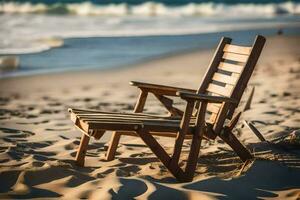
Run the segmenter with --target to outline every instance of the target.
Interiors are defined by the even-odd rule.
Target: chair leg
[[[201,139],[199,136],[195,135],[193,137],[191,146],[189,156],[187,162],[187,164],[185,170],[186,177],[186,181],[191,181],[193,180],[195,171],[197,166],[198,158],[200,150],[201,143]]]
[[[223,134],[220,134],[220,138],[228,144],[236,153],[241,159],[241,160],[245,162],[246,161],[253,158],[253,157],[246,147],[238,140],[232,132],[233,131],[227,130],[225,129]]]
[[[107,151],[106,158],[107,161],[110,161],[114,159],[117,148],[120,140],[121,134],[122,133],[114,132],[111,138],[111,140]]]
[[[113,160],[115,156],[118,145],[122,134],[118,133],[119,132],[114,132],[112,135],[109,147],[106,154],[106,160],[109,161]],[[148,94],[148,92],[143,90],[142,89],[139,95],[138,99],[133,112],[136,113],[140,113],[142,112],[145,105]]]
[[[90,137],[83,133],[81,139],[79,147],[77,151],[76,157],[75,160],[76,158],[76,163],[78,166],[82,166],[82,167],[84,166],[85,158],[86,153],[88,145],[90,138]]]
[[[157,157],[163,164],[173,175],[179,181],[185,182],[185,175],[183,171],[179,166],[178,164],[171,164],[171,159],[170,157],[164,149],[156,140],[148,131],[139,130],[137,133],[145,143]]]
[[[197,128],[193,135],[192,141],[188,158],[187,163],[185,170],[186,177],[186,181],[191,181],[193,180],[195,171],[197,166],[200,149],[202,138],[205,132],[205,117],[207,105],[207,102],[201,102],[201,106],[197,116],[197,124],[196,122]]]

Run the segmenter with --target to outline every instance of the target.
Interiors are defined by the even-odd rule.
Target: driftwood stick
[[[261,141],[263,142],[267,140],[263,137],[263,136],[253,124],[250,120],[250,122],[247,122],[245,119],[243,122],[245,126],[249,128],[260,140]]]
[[[236,177],[240,176],[244,171],[246,167],[247,166],[252,162],[254,162],[252,160],[248,160],[245,162],[244,163],[241,168],[236,175]]]
[[[245,105],[243,111],[249,110],[251,107],[252,100],[254,95],[255,87],[256,86],[253,86],[250,93]]]

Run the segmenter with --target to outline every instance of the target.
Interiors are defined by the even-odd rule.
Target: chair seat
[[[180,128],[181,117],[175,116],[177,117],[158,115],[152,115],[137,113],[124,113],[104,112],[97,110],[90,110],[72,109],[68,109],[71,114],[71,119],[78,127],[87,132],[93,130],[100,130],[123,131],[135,131],[139,129],[146,130],[150,132],[172,132],[176,133]],[[195,126],[195,118],[191,118],[190,127],[189,133],[192,133]]]

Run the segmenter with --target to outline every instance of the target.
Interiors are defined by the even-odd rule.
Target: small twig
[[[249,110],[251,107],[252,100],[254,95],[255,87],[256,86],[253,86],[248,98],[245,105],[243,109],[243,111]]]
[[[243,165],[242,166],[242,167],[236,175],[236,176],[240,176],[243,172],[246,166],[252,162],[251,160],[246,160],[248,161],[245,161]]]
[[[243,122],[245,126],[249,128],[260,140],[260,141],[265,142],[266,140],[263,136],[257,129],[250,120],[250,122],[247,122],[245,119]]]

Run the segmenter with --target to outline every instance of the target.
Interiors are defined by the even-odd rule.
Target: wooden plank
[[[119,122],[104,121],[98,122],[100,121],[89,121],[88,123],[91,130],[102,130],[121,131],[134,131],[142,127],[146,130],[154,132],[176,132],[181,128],[176,124],[168,123],[162,124],[147,122],[143,123],[131,122],[117,121]],[[193,128],[192,126],[189,126],[189,130]]]
[[[244,67],[244,66],[241,65],[228,63],[224,62],[220,62],[218,69],[219,69],[230,72],[237,73],[241,73],[243,71]]]
[[[209,119],[209,122],[212,124],[214,124],[218,115],[216,114],[218,113],[212,113]]]
[[[108,114],[115,115],[126,115],[127,117],[127,115],[142,116],[155,117],[159,116],[157,117],[169,117],[171,116],[161,115],[154,115],[142,113],[130,113],[114,112],[108,112],[96,110],[86,109],[69,109],[71,113],[74,113],[78,115],[94,115],[92,114],[99,115],[97,114],[104,115]]]
[[[180,110],[173,106],[173,100],[162,95],[160,95],[154,94],[157,99],[162,103],[164,107],[168,110],[172,117],[173,116],[181,116],[183,115],[183,111]]]
[[[136,104],[134,109],[134,113],[139,113],[143,111],[146,101],[148,94],[148,92],[143,90],[141,90]]]
[[[136,121],[140,122],[147,121],[164,122],[174,122],[178,123],[181,121],[178,119],[171,119],[165,118],[167,119],[161,118],[141,118],[129,117],[111,116],[103,116],[99,115],[101,116],[82,116],[78,117],[79,119],[84,121],[97,120],[101,121],[102,120],[109,120],[114,121],[114,120],[118,121],[122,120],[123,121]]]
[[[196,94],[181,92],[179,92],[180,97],[187,100],[188,101],[193,101],[197,100],[202,101],[206,101],[210,103],[220,103],[224,102],[237,103],[235,100],[227,97],[221,96],[212,95],[204,94]],[[230,88],[230,85],[229,86]]]
[[[117,115],[111,114],[99,114],[93,113],[91,114],[78,114],[76,115],[78,119],[85,118],[115,118],[138,119],[158,119],[165,120],[163,119],[170,120],[180,120],[180,118],[178,117],[162,117],[156,116],[158,117],[152,116],[145,116],[133,115],[129,115],[123,114],[125,115],[119,114],[121,115],[115,114]]]
[[[191,146],[186,166],[185,171],[187,177],[186,178],[187,181],[192,181],[193,179],[195,170],[198,162],[198,158],[201,144],[201,141],[204,134],[205,128],[205,115],[207,107],[207,102],[202,102],[197,117],[197,121],[194,134],[193,135]]]
[[[111,138],[111,139],[106,155],[106,160],[109,161],[113,160],[115,156],[116,151],[121,137],[121,133],[120,133],[116,131],[117,132],[114,132]]]
[[[263,136],[254,125],[251,121],[249,122],[248,123],[245,119],[243,122],[245,126],[251,130],[258,138],[259,140],[263,142],[267,140],[263,137]]]
[[[224,48],[224,52],[227,52],[239,54],[250,55],[252,49],[251,47],[241,46],[229,44],[226,44]]]
[[[254,96],[255,86],[253,86],[250,93],[248,97],[245,105],[243,109],[243,111],[245,111],[250,110],[253,97]]]
[[[209,103],[207,107],[207,111],[211,112],[212,113],[218,113],[220,109],[221,105],[222,104]]]
[[[133,122],[135,123],[129,122],[125,122],[127,123],[121,122],[123,121],[117,122],[105,121],[101,122],[97,121],[90,121],[88,122],[90,129],[95,130],[93,129],[104,130],[118,131],[118,130],[122,131],[126,130],[127,131],[133,131],[138,129],[138,128],[143,126],[143,124],[141,123]]]
[[[197,90],[187,88],[183,88],[179,87],[170,86],[155,84],[140,82],[136,81],[132,81],[131,80],[130,85],[136,86],[141,88],[157,90],[161,90],[175,92],[180,90],[183,91],[191,92],[195,93],[196,91]]]
[[[230,131],[235,127],[238,122],[239,119],[242,113],[243,112],[237,112],[239,113],[235,114],[228,124],[227,126]]]
[[[238,79],[237,77],[234,77],[223,74],[216,72],[213,77],[212,79],[216,81],[229,84],[234,85],[235,85]]]
[[[240,78],[240,74],[238,73],[232,73],[231,76],[236,78]]]
[[[252,49],[251,54],[250,54],[244,69],[240,77],[234,90],[231,95],[232,98],[237,100],[240,101],[240,100],[249,80],[252,74],[258,59],[264,46],[266,39],[262,36],[258,35],[255,40]],[[224,109],[220,112],[218,116],[217,123],[214,124],[214,130],[217,134],[218,133],[222,130],[224,123],[224,122],[227,117],[228,116],[232,116],[237,105],[230,104],[232,105],[226,105]]]
[[[205,93],[206,90],[208,86],[211,81],[213,74],[217,71],[220,61],[221,63],[223,52],[223,50],[226,44],[228,44],[232,41],[231,40],[230,38],[223,37],[220,42],[217,48],[211,61],[202,81],[197,93],[201,94]]]
[[[151,131],[150,134],[153,135],[163,137],[175,138],[177,137],[177,133],[175,132],[159,132]],[[139,137],[136,132],[132,131],[118,131],[118,133],[121,133],[123,135],[132,136]],[[185,138],[186,139],[191,139],[192,137],[192,132],[188,132]]]
[[[170,172],[175,176],[177,180],[182,181],[184,181],[184,173],[178,164],[172,165],[170,164],[172,160],[165,150],[164,149],[154,138],[151,134],[143,129],[142,129],[138,131],[137,132],[141,138],[147,145],[157,157]]]
[[[109,146],[107,151],[106,158],[107,161],[113,160],[115,156],[118,145],[122,135],[122,132],[118,132],[117,131],[113,132]],[[133,112],[135,113],[139,113],[143,112],[143,111],[146,101],[148,94],[148,92],[142,89],[141,90],[138,99]],[[157,116],[147,116],[135,114],[136,115],[131,115],[125,114],[125,117],[146,118],[157,118]],[[117,114],[115,114],[111,116],[115,116]]]
[[[227,129],[224,129],[224,133],[223,134],[219,134],[219,137],[230,146],[241,159],[241,160],[245,162],[246,161],[253,158],[253,157],[249,151],[247,149],[236,137],[232,132]]]
[[[249,56],[245,55],[230,53],[225,52],[222,57],[223,59],[239,62],[243,62],[243,63],[247,62]]]
[[[154,138],[150,133],[142,129],[138,131],[137,132],[137,133],[145,143],[152,151],[161,161],[167,168],[170,161],[170,157],[167,153],[162,147]]]
[[[79,147],[77,151],[76,158],[75,157],[76,163],[77,165],[83,167],[84,165],[85,160],[85,156],[87,149],[90,138],[85,134],[83,132],[81,139]]]
[[[221,95],[229,97],[231,93],[231,89],[233,88],[228,87],[228,88],[213,84],[214,83],[210,83],[207,89],[207,91]]]
[[[172,158],[170,163],[170,167],[173,168],[177,166],[178,164],[178,163],[182,149],[182,147],[185,136],[189,130],[190,119],[192,115],[194,107],[194,101],[188,101],[186,107],[183,117],[180,124],[180,128],[177,134],[173,151]]]

